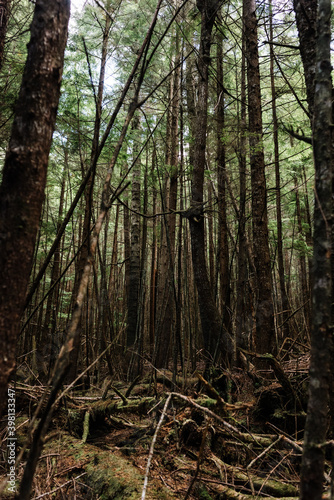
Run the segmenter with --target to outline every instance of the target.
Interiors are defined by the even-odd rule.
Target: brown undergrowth
[[[274,498],[297,499],[302,446],[302,437],[307,373],[294,370],[291,364],[283,367],[282,373],[270,367],[267,374],[248,374],[244,371],[211,373],[211,383],[198,372],[185,380],[179,377],[177,387],[171,383],[172,376],[169,372],[159,373],[153,378],[149,375],[139,380],[129,395],[128,386],[118,381],[111,381],[88,391],[75,390],[65,396],[56,409],[34,480],[33,499],[56,499],[70,498],[83,499],[165,499],[196,500]],[[16,383],[17,405],[16,433],[18,450],[27,442],[29,434],[29,420],[44,388],[40,386],[26,384],[21,381]],[[4,418],[2,423],[1,480],[7,475],[6,442],[7,432]],[[19,481],[27,454],[25,453],[17,467],[17,481]],[[4,498],[14,496],[3,491]],[[286,390],[288,380],[292,390]],[[278,380],[286,376],[287,380]]]

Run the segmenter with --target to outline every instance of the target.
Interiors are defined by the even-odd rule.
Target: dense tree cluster
[[[174,382],[178,374],[192,373],[201,362],[208,377],[213,367],[224,370],[245,369],[250,358],[258,371],[268,366],[262,358],[251,355],[272,353],[282,361],[311,352],[310,391],[301,499],[321,499],[327,405],[334,410],[331,394],[332,318],[332,111],[330,2],[326,0],[269,0],[258,4],[253,0],[169,0],[90,0],[73,13],[67,38],[69,4],[68,0],[25,2],[4,0],[0,2],[0,146],[3,165],[0,195],[0,404],[4,406],[8,381],[15,371],[29,367],[31,377],[51,385],[50,410],[63,383],[71,383],[84,372],[77,385],[88,389],[93,384],[101,384],[106,374],[133,381],[147,366],[172,369]],[[30,468],[26,469],[25,481],[31,481],[41,444],[31,450]],[[35,443],[44,437],[51,415],[46,412],[40,423]]]

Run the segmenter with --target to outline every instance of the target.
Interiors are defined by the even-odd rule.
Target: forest
[[[233,499],[334,500],[334,352],[333,348],[334,290],[334,168],[332,58],[332,5],[330,0],[17,0],[0,0],[0,457],[0,497],[22,499],[131,499],[228,500]]]

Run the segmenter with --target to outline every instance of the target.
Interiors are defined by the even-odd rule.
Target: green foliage
[[[8,141],[15,109],[15,105],[19,92],[22,76],[27,54],[27,44],[30,37],[29,30],[29,26],[32,19],[33,9],[32,3],[26,2],[11,2],[11,13],[8,24],[3,66],[1,71],[0,80],[0,92],[1,96],[0,117],[0,151],[5,151]]]

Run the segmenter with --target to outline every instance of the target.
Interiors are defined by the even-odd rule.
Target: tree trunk
[[[203,194],[204,180],[207,122],[208,98],[208,72],[210,61],[210,51],[212,39],[212,28],[221,2],[214,0],[197,1],[197,6],[201,14],[201,33],[199,55],[197,61],[197,66],[199,71],[198,92],[198,100],[193,134],[194,138],[193,155],[193,171],[191,191],[191,207],[188,211],[187,216],[189,220],[191,236],[192,257],[194,276],[196,284],[205,350],[213,356],[218,347],[221,351],[221,356],[223,365],[227,367],[233,356],[232,342],[229,333],[222,327],[221,318],[215,303],[212,290],[207,271],[204,232]]]
[[[276,211],[277,233],[277,254],[279,282],[282,312],[279,323],[283,325],[283,333],[285,339],[290,336],[288,319],[289,315],[289,303],[285,283],[285,270],[284,270],[282,224],[281,193],[279,150],[278,131],[278,124],[276,104],[276,93],[274,73],[274,52],[272,43],[273,41],[273,26],[272,3],[270,0],[270,24],[269,28],[270,54],[270,75],[271,83],[272,105],[273,127],[274,151],[275,172],[276,186]]]
[[[150,287],[150,301],[149,310],[150,318],[149,335],[150,353],[153,354],[155,334],[156,308],[156,291],[157,269],[157,222],[154,216],[152,223],[152,239],[151,264]],[[154,184],[153,186],[152,209],[153,213],[156,213],[157,209],[157,190]],[[156,150],[154,146],[152,157],[152,161],[151,174],[153,178],[157,160],[156,155]]]
[[[248,103],[250,158],[252,194],[252,213],[253,235],[254,259],[256,271],[257,287],[256,322],[255,349],[260,353],[273,353],[275,342],[274,311],[273,307],[271,273],[268,233],[266,180],[265,175],[264,151],[262,139],[262,117],[259,63],[257,28],[257,22],[255,10],[255,0],[244,0],[244,12],[246,47],[248,91]]]
[[[140,304],[139,299],[141,275],[141,224],[140,220],[141,204],[141,164],[140,159],[137,159],[132,172],[132,195],[131,204],[130,227],[130,252],[129,275],[128,307],[127,326],[127,347],[133,347],[138,337],[139,331],[139,312]],[[134,118],[133,127],[133,131],[138,134],[140,126],[139,116]],[[134,145],[134,155],[136,158],[138,151],[138,146]],[[134,135],[134,142],[137,143],[139,139],[139,135]]]
[[[6,157],[0,194],[1,215],[0,226],[0,280],[1,284],[0,299],[0,402],[3,406],[9,377],[15,366],[15,353],[16,343],[32,261],[36,236],[38,228],[44,196],[48,159],[57,112],[59,98],[70,6],[69,1],[61,0],[51,2],[44,0],[37,0],[34,16],[31,27],[31,38],[28,48],[28,54],[15,114],[9,147]]]
[[[158,367],[167,367],[169,358],[170,350],[171,334],[175,329],[173,325],[175,321],[175,293],[174,274],[175,252],[175,234],[176,218],[175,214],[171,214],[163,218],[162,225],[162,241],[160,259],[163,268],[162,272],[158,274],[158,298],[163,313],[159,315],[159,321],[157,325],[156,336],[157,334],[155,365]],[[177,206],[178,162],[178,128],[180,93],[180,66],[173,72],[170,83],[170,104],[169,119],[167,122],[167,136],[170,140],[167,142],[166,163],[169,169],[167,182],[168,188],[166,193],[167,197],[165,209],[168,211],[175,211]],[[175,49],[175,55],[173,59],[173,65],[177,64],[180,59],[180,35],[178,31],[174,35]]]
[[[55,251],[54,256],[51,274],[51,278],[49,288],[51,291],[48,296],[43,327],[41,329],[41,334],[38,342],[37,351],[41,352],[41,350],[49,352],[49,360],[46,361],[50,364],[51,360],[51,346],[53,342],[57,343],[55,338],[56,322],[55,308],[57,311],[59,307],[58,293],[59,295],[59,283],[55,288],[54,286],[59,279],[61,270],[61,256],[60,249],[61,247],[60,240]],[[63,177],[62,181],[58,214],[57,233],[58,233],[61,223],[64,201],[64,197],[66,177],[67,172],[65,167],[63,171]],[[67,157],[67,150],[65,153]]]
[[[316,45],[315,41],[316,37],[316,32],[317,0],[293,0],[293,4],[294,8],[299,36],[299,45],[302,62],[303,63],[307,98],[309,112],[311,123],[313,118],[314,108],[315,75]]]
[[[7,31],[7,27],[10,11],[10,6],[11,0],[0,0],[0,72],[1,70],[3,65],[4,59],[4,54],[5,40]]]
[[[111,25],[111,17],[106,14],[103,34],[100,71],[95,113],[94,130],[90,156],[90,168],[85,172],[83,172],[83,179],[85,178],[89,170],[92,170],[92,174],[89,178],[85,190],[85,209],[81,243],[82,247],[80,252],[73,292],[73,303],[75,303],[80,283],[84,270],[85,264],[88,258],[90,249],[90,238],[92,214],[93,196],[99,140],[101,121],[102,106],[105,74],[109,34]],[[78,326],[79,333],[76,337],[75,345],[71,355],[72,359],[71,366],[68,376],[70,382],[76,377],[81,341],[81,333],[82,324],[81,320]]]
[[[242,44],[242,58],[240,90],[241,100],[241,104],[239,128],[239,140],[237,153],[239,165],[239,206],[238,229],[239,250],[237,260],[238,267],[237,282],[237,290],[236,294],[237,298],[236,311],[236,357],[238,366],[244,366],[239,355],[238,347],[249,349],[249,345],[251,326],[251,314],[249,300],[250,293],[248,291],[249,286],[248,281],[247,254],[246,215],[246,202],[247,194],[246,171],[246,147],[247,127],[246,116],[247,112],[246,99],[246,69],[245,46],[245,35],[243,29]]]
[[[305,326],[306,332],[306,338],[309,338],[310,326],[310,314],[309,293],[309,289],[307,281],[307,271],[305,254],[301,250],[299,253],[300,274],[301,290],[301,294],[300,298],[302,305]],[[296,201],[296,209],[297,221],[299,237],[304,239],[302,223],[302,218],[297,180],[296,176],[294,180],[295,185]]]
[[[218,242],[220,285],[220,294],[222,305],[222,314],[225,327],[229,332],[231,327],[231,320],[230,299],[231,293],[230,280],[229,257],[227,222],[226,185],[226,159],[224,138],[225,114],[224,108],[225,104],[224,92],[223,53],[223,39],[222,30],[218,30],[217,37],[217,112],[217,165],[218,169],[217,176],[218,198],[218,211],[219,231]]]
[[[332,185],[331,156],[332,130],[332,94],[330,45],[331,41],[331,0],[319,0],[318,21],[318,30],[316,64],[316,80],[314,102],[314,122],[313,133],[314,155],[316,173],[314,227],[313,289],[313,322],[312,327],[309,395],[306,424],[305,428],[301,478],[300,500],[320,500],[322,496],[324,476],[325,442],[326,438],[331,354],[332,348],[331,305],[332,301],[331,262]]]

